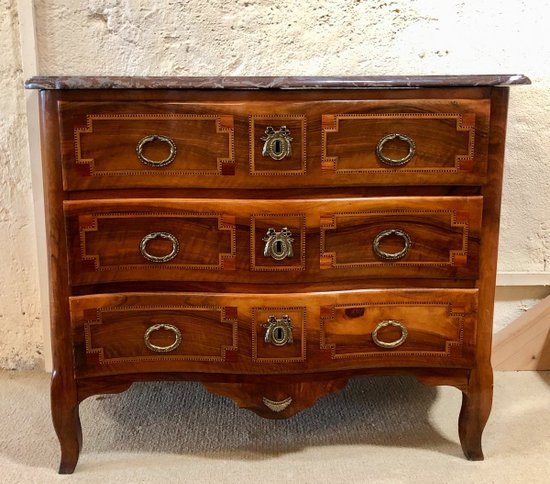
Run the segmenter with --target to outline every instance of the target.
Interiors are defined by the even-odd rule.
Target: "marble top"
[[[532,83],[527,76],[515,74],[505,74],[501,75],[460,75],[392,76],[310,77],[215,77],[144,77],[122,76],[41,76],[33,77],[25,82],[25,88],[30,89],[218,89],[237,89],[248,90],[271,89],[335,89],[358,88],[401,88],[446,87],[502,86]]]

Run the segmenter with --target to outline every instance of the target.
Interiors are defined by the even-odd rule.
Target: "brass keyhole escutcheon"
[[[291,231],[287,227],[283,227],[281,231],[277,231],[273,228],[269,228],[265,236],[262,240],[266,243],[264,249],[264,256],[267,257],[271,256],[274,260],[282,260],[288,257],[293,257],[293,249],[292,244],[293,240]]]
[[[270,315],[264,327],[266,331],[264,339],[265,343],[270,343],[276,346],[284,346],[285,344],[289,344],[293,342],[292,325],[291,318],[287,315],[283,315],[281,319],[273,315]]]
[[[268,156],[277,161],[281,160],[286,157],[291,157],[292,151],[291,143],[293,139],[290,135],[290,131],[286,126],[282,126],[276,131],[272,126],[268,126],[265,131],[265,136],[260,139],[265,142],[264,143],[262,151],[262,156],[266,157]]]

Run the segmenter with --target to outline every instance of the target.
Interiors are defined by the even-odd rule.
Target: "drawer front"
[[[477,290],[444,289],[440,290],[407,289],[279,295],[180,293],[132,293],[71,297],[70,302],[77,374],[82,377],[102,374],[156,371],[240,372],[263,374],[361,368],[383,366],[434,366],[460,367],[474,358],[477,306]]]
[[[70,258],[70,282],[75,285],[121,281],[207,281],[278,284],[383,278],[434,278],[477,279],[482,205],[482,197],[399,197],[393,199],[255,200],[149,199],[127,200],[65,201]]]
[[[317,186],[396,184],[474,184],[482,182],[486,173],[490,101],[459,99],[299,101],[289,101],[192,102],[60,102],[62,159],[64,188],[70,190],[156,187],[279,188]]]
[[[345,111],[335,114],[323,114],[322,119],[323,144],[322,149],[322,167],[324,171],[336,175],[369,176],[381,180],[398,180],[403,183],[418,176],[436,175],[441,179],[458,180],[475,170],[479,175],[485,172],[487,144],[481,130],[476,139],[476,115],[473,108],[470,112],[441,112],[434,109],[425,112],[421,103],[417,111],[414,105],[385,107],[375,104],[365,108],[361,107],[351,112]],[[483,125],[483,121],[479,120],[477,125]]]

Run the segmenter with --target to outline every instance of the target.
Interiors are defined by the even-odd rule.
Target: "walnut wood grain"
[[[341,388],[354,375],[413,375],[426,384],[455,386],[463,392],[458,434],[467,459],[482,460],[481,436],[491,408],[492,376],[490,361],[495,275],[508,89],[497,85],[530,82],[522,76],[427,77],[419,78],[156,78],[34,78],[26,86],[40,88],[43,159],[50,259],[53,355],[52,416],[61,447],[60,473],[73,472],[82,443],[78,403],[96,393],[125,391],[134,381],[195,380],[268,418],[284,418],[313,404],[318,397]],[[137,157],[135,144],[151,130],[173,135],[179,157],[164,169],[146,167]],[[181,236],[180,252],[165,266],[142,262],[138,244],[146,234],[165,229]],[[416,155],[401,167],[387,167],[375,155],[376,144],[387,131],[408,134],[416,143]],[[393,227],[410,232],[412,244],[404,259],[390,262],[377,260],[371,242],[381,230]],[[261,138],[268,126],[280,127],[284,121],[290,127],[296,148],[288,162],[263,159]],[[291,230],[295,256],[278,262],[262,254],[267,230]],[[397,320],[408,327],[408,337],[397,348],[380,348],[372,337],[380,321]],[[278,347],[264,341],[267,319],[286,316],[293,322],[293,343]],[[149,334],[150,343],[174,351],[163,355],[145,345],[144,333],[155,324],[171,325],[182,334],[182,343],[172,350],[175,331],[162,327]],[[167,143],[154,141],[143,148],[146,156],[158,161],[167,155]],[[403,333],[396,325],[382,325],[378,334],[380,342],[397,341]],[[404,240],[392,234],[380,242],[384,252],[399,252]],[[171,249],[166,239],[153,239],[146,247],[157,257]],[[400,142],[387,142],[384,155],[401,158],[408,148]]]
[[[481,248],[480,270],[482,275],[478,281],[480,299],[479,329],[477,333],[477,352],[476,363],[471,372],[467,391],[463,391],[463,400],[459,420],[459,434],[463,450],[469,460],[484,460],[481,443],[482,433],[491,411],[493,391],[493,374],[491,363],[492,330],[498,246],[498,236],[500,221],[501,189],[502,183],[507,111],[509,88],[493,89],[492,98],[492,112],[489,151],[490,175],[487,183],[482,189],[484,200],[484,208],[483,212],[484,226]]]
[[[155,293],[126,293],[70,297],[75,357],[75,370],[78,378],[141,372],[189,372],[275,375],[282,372],[293,374],[377,367],[470,367],[475,355],[477,289],[397,289],[339,292],[276,294]],[[181,331],[182,343],[170,353],[162,354],[149,350],[144,343],[144,334],[148,327],[158,323],[172,324]],[[372,332],[379,323],[387,319],[398,319],[408,327],[409,336],[402,345],[394,349],[383,349],[373,343]],[[294,341],[279,348],[264,341],[267,319],[272,315],[278,318],[288,314],[292,320]],[[168,332],[158,335],[160,345],[169,345],[175,337]],[[379,335],[385,339],[395,339],[400,336],[390,328]],[[363,309],[360,314],[350,315],[350,309]]]
[[[212,188],[269,188],[376,185],[381,183],[390,185],[479,183],[485,175],[487,164],[487,140],[490,104],[486,99],[441,98],[437,99],[340,99],[337,94],[327,100],[311,99],[302,92],[289,92],[286,100],[268,102],[258,93],[243,98],[234,93],[235,102],[208,99],[192,101],[187,95],[174,92],[169,100],[113,102],[61,102],[64,188],[68,190],[143,187],[173,187],[182,186]],[[415,156],[404,166],[393,167],[382,163],[374,153],[383,136],[396,132],[409,136],[416,144]],[[168,166],[156,167],[144,164],[136,155],[136,146],[144,136],[167,135],[177,146],[176,158]],[[262,153],[265,131],[270,125],[276,129],[286,126],[292,136],[292,155],[276,162]],[[169,151],[166,143],[148,143],[148,158],[161,161]],[[386,155],[398,158],[403,147],[391,141],[383,148]]]
[[[290,417],[303,410],[314,405],[317,400],[323,396],[342,390],[347,384],[348,378],[323,379],[319,381],[297,382],[289,382],[285,376],[274,376],[268,381],[261,383],[232,383],[202,382],[206,389],[210,392],[231,398],[239,407],[250,410],[264,418],[275,419],[282,419]]]
[[[57,163],[59,148],[59,136],[55,95],[41,93],[40,100],[42,156],[44,165],[44,196],[48,214],[46,218],[46,231],[49,258],[48,265],[50,284],[50,305],[52,352],[53,365],[51,387],[51,404],[53,424],[61,446],[61,459],[59,469],[59,474],[69,474],[74,471],[82,444],[82,431],[79,417],[77,388],[74,376],[73,343],[70,325],[68,298],[70,293],[68,280],[67,247],[62,203],[64,196],[62,187],[61,166]]]
[[[382,197],[355,199],[268,200],[210,199],[135,199],[66,201],[64,205],[67,221],[72,284],[141,280],[174,280],[281,284],[346,280],[365,278],[443,278],[476,279],[477,275],[482,199],[478,197]],[[155,231],[168,231],[179,240],[180,250],[176,257],[165,263],[152,263],[143,257],[139,250],[141,238]],[[386,261],[373,252],[374,239],[381,231],[394,228],[405,230],[411,237],[412,245],[405,257],[396,261]],[[267,229],[273,228],[278,231],[285,227],[292,231],[293,256],[277,262],[263,253]],[[398,252],[404,242],[395,237],[388,237],[379,244],[387,252]],[[171,252],[172,242],[159,240],[151,244],[151,251],[160,256]]]

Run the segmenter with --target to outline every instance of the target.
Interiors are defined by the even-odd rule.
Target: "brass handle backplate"
[[[145,259],[151,262],[158,263],[163,263],[168,262],[175,258],[179,251],[179,242],[175,236],[167,232],[152,232],[148,234],[141,240],[139,248],[142,255]],[[172,243],[172,248],[171,252],[166,255],[162,256],[155,256],[147,252],[147,243],[156,238],[160,238],[168,240]]]
[[[264,327],[266,331],[264,339],[265,343],[270,343],[276,346],[282,346],[293,343],[292,324],[291,319],[288,315],[284,315],[279,319],[272,315],[270,315]]]
[[[281,160],[286,157],[291,157],[292,152],[291,143],[293,139],[290,135],[290,131],[286,126],[282,126],[276,131],[272,126],[268,126],[265,131],[265,136],[260,139],[265,142],[262,151],[262,156],[266,157],[268,156],[277,161]]]
[[[384,320],[378,324],[372,333],[372,338],[374,343],[378,346],[385,349],[390,349],[395,348],[403,344],[407,338],[408,334],[408,331],[405,325],[399,321],[395,320]],[[378,337],[378,332],[383,328],[388,326],[392,326],[400,328],[401,332],[401,337],[395,341],[389,342],[381,341]]]
[[[264,249],[264,256],[267,257],[271,256],[274,260],[282,260],[288,257],[293,257],[293,250],[292,243],[294,240],[291,232],[286,226],[278,232],[273,228],[269,228],[265,236],[262,240],[266,242]]]
[[[162,135],[150,135],[141,139],[138,143],[136,147],[136,151],[138,159],[144,164],[150,166],[157,167],[157,168],[166,166],[172,162],[175,159],[177,150],[175,142],[170,138],[166,136]],[[149,159],[143,154],[143,150],[145,145],[154,141],[159,141],[167,143],[169,146],[169,155],[165,159],[157,161]]]
[[[412,159],[415,154],[416,146],[415,142],[409,137],[405,135],[397,133],[393,133],[385,136],[378,141],[376,148],[376,154],[380,161],[387,165],[392,166],[399,166],[403,165],[407,163]],[[383,154],[383,148],[386,141],[397,139],[403,141],[408,144],[408,152],[406,156],[402,158],[398,159],[393,159],[388,157]]]
[[[399,229],[388,229],[384,230],[377,234],[373,241],[373,249],[376,255],[382,259],[391,261],[398,260],[404,257],[408,252],[412,244],[410,236],[403,230]],[[399,251],[394,253],[386,252],[380,248],[380,244],[382,240],[391,235],[395,235],[402,238],[404,242],[404,247]]]
[[[162,353],[166,353],[174,350],[181,344],[182,336],[180,330],[176,327],[170,324],[161,323],[150,326],[146,331],[144,335],[144,342],[147,348],[155,352]],[[175,335],[175,339],[173,343],[167,346],[161,346],[155,345],[150,342],[150,337],[152,333],[160,330],[165,330],[173,332]]]

